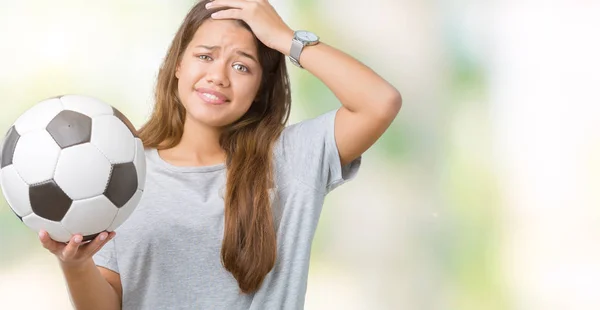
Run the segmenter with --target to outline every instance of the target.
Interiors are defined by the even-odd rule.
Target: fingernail
[[[82,236],[76,236],[74,239],[75,242],[78,243],[82,242]]]
[[[212,2],[208,2],[205,6],[207,9],[211,7],[212,6]]]
[[[107,238],[107,234],[103,233],[101,234],[100,234],[99,238],[102,242],[103,241]]]
[[[44,235],[44,232],[43,231],[39,231],[38,234],[39,238],[42,239]]]

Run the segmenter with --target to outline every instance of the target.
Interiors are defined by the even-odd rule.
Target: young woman
[[[71,300],[77,309],[303,309],[306,289],[311,244],[325,195],[354,176],[359,168],[361,156],[385,131],[399,112],[401,101],[399,92],[370,69],[339,50],[318,41],[318,37],[312,33],[290,29],[266,0],[216,0],[200,2],[191,9],[174,38],[158,76],[154,113],[138,133],[146,146],[147,176],[144,195],[136,210],[116,232],[104,232],[87,245],[78,234],[67,245],[54,242],[45,231],[39,232],[42,245],[57,256],[67,281]],[[333,91],[342,104],[340,108],[317,117],[286,127],[290,106],[290,89],[286,65],[286,56],[296,65],[312,73]]]

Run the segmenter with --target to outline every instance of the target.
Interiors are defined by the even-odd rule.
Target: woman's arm
[[[121,309],[121,304],[122,288],[119,274],[104,268],[96,266],[92,258],[94,254],[115,236],[115,232],[108,233],[104,232],[98,235],[95,239],[88,243],[82,243],[83,236],[75,234],[67,244],[52,240],[47,231],[40,231],[40,241],[45,248],[57,257],[66,280],[70,298],[75,309],[86,309],[117,310]]]
[[[368,67],[346,54],[324,43],[305,47],[299,59],[301,65],[323,82],[336,96],[341,102],[342,106],[336,116],[335,123],[335,137],[342,164],[347,164],[359,156],[377,141],[390,125],[400,110],[402,100],[398,91],[390,84]],[[207,4],[207,8],[229,8],[212,15],[214,19],[239,19],[245,21],[252,29],[254,33],[264,44],[289,56],[294,32],[284,22],[267,0],[214,0]]]
[[[91,259],[76,267],[71,267],[61,264],[62,270],[66,280],[71,301],[75,309],[88,310],[86,309],[117,310],[121,310],[121,299],[119,290],[121,289],[120,277],[117,273],[101,267],[97,267]]]
[[[305,47],[300,57],[300,62],[303,67],[322,81],[334,94],[340,101],[342,105],[336,116],[335,123],[335,137],[342,165],[349,163],[359,156],[375,143],[388,128],[400,110],[402,102],[401,95],[394,87],[368,67],[343,52],[323,43]],[[293,34],[292,32],[289,37],[282,41],[282,53],[286,42],[291,45]]]

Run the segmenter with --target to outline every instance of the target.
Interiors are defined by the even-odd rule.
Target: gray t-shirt
[[[120,274],[123,290],[123,309],[170,309],[303,309],[307,284],[311,245],[326,194],[355,176],[360,166],[361,157],[342,168],[334,137],[335,110],[314,118],[286,127],[274,148],[276,187],[272,193],[274,218],[276,222],[278,248],[276,264],[255,294],[240,294],[236,280],[220,263],[220,250],[223,236],[225,172],[225,166],[186,167],[174,166],[162,160],[155,149],[147,149],[147,177],[144,194],[138,207],[117,231],[117,236],[94,256],[95,263]]]

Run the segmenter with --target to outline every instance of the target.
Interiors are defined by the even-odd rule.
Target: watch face
[[[320,38],[313,33],[306,31],[298,31],[297,33],[297,37],[303,41],[312,42],[316,41]]]

